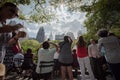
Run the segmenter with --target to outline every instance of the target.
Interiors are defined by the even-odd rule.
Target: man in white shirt
[[[55,52],[58,51],[58,46],[55,44],[51,42],[45,41],[44,43],[43,41],[42,47],[44,48],[40,48],[38,51],[38,58],[36,70],[34,74],[33,75],[33,80],[36,80],[37,75],[41,74],[40,75],[40,77],[44,77],[44,80],[48,80],[49,79],[51,75],[51,71],[53,70],[53,67],[45,67],[41,69],[40,68],[40,64],[41,66],[40,62],[43,61],[53,61],[54,55]],[[55,45],[55,48],[51,48],[50,50],[50,45],[51,43],[54,47]]]
[[[106,80],[102,66],[101,60],[101,56],[99,50],[98,51],[98,46],[95,41],[96,40],[91,39],[90,41],[91,43],[88,47],[88,54],[90,58],[91,62],[91,65],[95,78],[97,78],[97,80]]]

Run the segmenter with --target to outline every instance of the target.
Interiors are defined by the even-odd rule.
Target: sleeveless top
[[[79,58],[83,58],[88,56],[87,48],[85,47],[77,47],[77,55]]]

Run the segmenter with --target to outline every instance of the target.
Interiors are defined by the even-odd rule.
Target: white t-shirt
[[[54,59],[58,59],[59,53],[57,52],[55,52],[54,57]]]
[[[38,60],[36,70],[37,73],[45,73],[51,72],[53,69],[52,67],[48,67],[42,68],[41,72],[40,72],[40,68],[39,65],[40,67],[40,62],[43,61],[53,61],[54,53],[56,52],[56,48],[49,49],[45,49],[41,48],[40,50],[39,48],[38,55]]]
[[[93,57],[96,58],[100,57],[100,53],[98,47],[98,45],[96,44],[90,44],[88,47],[88,53],[89,57]]]

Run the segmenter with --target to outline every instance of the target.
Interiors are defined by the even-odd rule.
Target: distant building
[[[53,36],[52,31],[49,36],[49,40],[53,40]]]
[[[55,40],[63,40],[65,35],[66,34],[63,34],[59,35],[55,35]]]
[[[45,40],[45,32],[43,27],[40,27],[36,37],[36,41],[37,40],[40,42],[44,42]]]
[[[72,40],[76,39],[75,38],[74,34],[71,32],[67,32],[66,35],[70,37],[71,37]]]

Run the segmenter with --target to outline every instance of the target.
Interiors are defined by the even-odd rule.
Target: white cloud
[[[24,24],[24,25],[26,28],[26,30],[29,35],[29,37],[33,37],[35,38],[40,27],[43,26],[45,30],[45,33],[48,37],[51,32],[55,35],[56,34],[60,34],[69,32],[73,32],[76,37],[78,31],[81,30],[83,30],[84,33],[85,29],[83,26],[85,25],[83,23],[85,19],[85,13],[77,12],[71,12],[73,13],[68,12],[66,6],[65,8],[63,4],[62,6],[61,6],[55,10],[55,8],[54,10],[52,6],[50,10],[53,10],[50,12],[56,12],[57,14],[57,19],[51,22],[43,24],[35,23],[36,22],[31,23],[26,21],[16,19],[17,23],[19,23]],[[26,15],[28,15],[28,13],[30,13],[33,8],[34,5],[32,4],[31,6],[25,5],[20,5],[19,7],[22,12]]]

